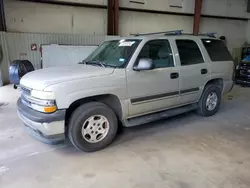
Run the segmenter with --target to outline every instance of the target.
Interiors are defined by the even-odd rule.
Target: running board
[[[190,104],[192,105],[188,105],[180,107],[167,110],[154,113],[137,117],[128,119],[123,121],[123,125],[126,127],[130,127],[139,125],[148,123],[159,120],[164,119],[181,114],[197,109],[197,104]]]

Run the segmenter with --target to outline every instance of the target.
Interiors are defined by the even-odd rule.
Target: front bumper
[[[246,85],[250,85],[250,74],[249,69],[250,71],[249,67],[245,68],[244,70],[240,69],[236,70],[235,75],[235,76],[234,80],[235,84]],[[243,71],[245,72],[242,72]]]
[[[55,112],[50,114],[46,114],[41,112],[36,111],[30,108],[23,104],[20,98],[19,98],[17,102],[17,108],[18,114],[23,123],[25,124],[27,132],[40,141],[49,144],[58,144],[64,141],[65,139],[65,118],[66,110],[59,110]]]
[[[235,84],[246,85],[250,85],[250,79],[237,79],[237,78],[234,80]]]

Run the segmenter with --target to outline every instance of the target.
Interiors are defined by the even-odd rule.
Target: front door
[[[176,44],[178,52],[177,61],[179,61],[180,67],[180,104],[182,105],[190,103],[197,102],[199,99],[201,95],[204,86],[210,78],[210,70],[209,63],[206,63],[204,59],[205,59],[201,52],[199,45],[198,46],[199,41],[190,40],[184,39],[177,39]]]
[[[179,92],[179,69],[174,62],[172,50],[169,41],[165,39],[161,39],[157,40],[151,40],[146,43],[139,54],[136,61],[134,66],[136,66],[141,58],[149,58],[153,60],[154,66],[154,70],[141,71],[127,70],[127,85],[129,97],[129,113],[130,117],[141,115],[170,108],[174,107],[178,104]]]

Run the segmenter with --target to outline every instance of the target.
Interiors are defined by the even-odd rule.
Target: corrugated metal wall
[[[18,59],[23,60],[27,60],[31,61],[35,68],[36,69],[41,68],[41,55],[39,50],[40,46],[44,44],[53,44],[76,45],[99,45],[104,41],[109,39],[116,38],[115,36],[87,36],[79,35],[57,34],[42,34],[20,33],[10,33],[0,32],[0,44],[3,49],[3,56],[4,58],[1,65],[2,74],[3,82],[6,83],[8,82],[8,69],[10,62]],[[36,44],[38,48],[38,51],[31,51],[31,44]]]
[[[0,40],[1,56],[3,57],[0,57],[0,67],[1,77],[0,79],[2,83],[3,81],[3,84],[7,83],[9,79],[8,69],[9,67],[9,61],[10,63],[9,58],[7,42],[7,33],[3,32],[0,32]]]

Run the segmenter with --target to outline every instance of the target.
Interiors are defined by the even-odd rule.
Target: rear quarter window
[[[194,41],[192,40],[178,39],[177,38],[176,43],[179,53],[181,64],[183,66],[191,65],[196,64],[204,63],[204,60],[201,52],[197,43]]]
[[[211,39],[202,39],[202,43],[203,43],[210,57],[211,61],[232,61],[232,57],[226,46],[223,41],[219,40]]]

